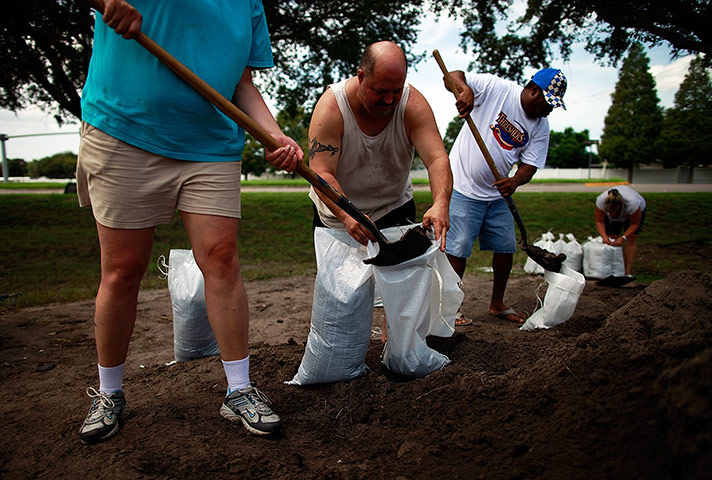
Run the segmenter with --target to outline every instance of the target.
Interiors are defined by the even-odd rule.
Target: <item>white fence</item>
[[[585,168],[569,169],[549,168],[539,169],[533,178],[537,180],[555,179],[578,180],[585,180],[618,179],[627,180],[628,171],[624,169],[608,168]],[[660,168],[637,168],[633,170],[633,183],[642,184],[668,184],[687,183],[689,168],[678,167],[666,169]],[[712,168],[695,168],[693,175],[693,184],[707,184],[712,183]],[[412,178],[427,178],[427,170],[412,170]]]

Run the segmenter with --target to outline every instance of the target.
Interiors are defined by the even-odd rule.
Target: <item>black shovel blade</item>
[[[562,253],[558,254],[553,253],[534,245],[527,244],[522,246],[522,248],[529,257],[546,270],[557,273],[561,272],[561,266],[566,259],[566,255]]]
[[[432,243],[425,229],[419,225],[409,229],[398,241],[391,243],[386,243],[379,240],[379,253],[374,257],[364,260],[364,264],[371,264],[377,266],[391,266],[399,264],[420,256],[426,252]]]
[[[635,280],[635,276],[629,275],[619,276],[609,275],[609,276],[596,282],[597,286],[610,287],[615,288],[623,286]]]

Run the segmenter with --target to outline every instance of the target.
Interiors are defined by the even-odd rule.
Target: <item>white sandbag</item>
[[[549,328],[564,322],[572,317],[579,298],[585,286],[586,281],[582,274],[571,269],[563,264],[560,273],[545,271],[545,279],[548,284],[547,290],[541,307],[532,314],[520,328],[522,330],[532,330],[538,328]]]
[[[316,228],[314,237],[318,269],[315,285],[311,324],[306,349],[296,375],[287,384],[302,385],[349,380],[363,375],[368,369],[364,361],[369,346],[373,314],[374,291],[376,287],[383,300],[388,330],[387,367],[393,366],[394,372],[411,377],[423,376],[447,364],[450,360],[425,345],[426,335],[449,336],[454,330],[454,317],[464,295],[459,288],[459,278],[449,264],[445,255],[433,246],[422,256],[392,267],[376,267],[364,264],[363,260],[377,255],[377,249],[369,252],[344,231]],[[391,242],[400,239],[408,227],[392,227],[381,231]],[[377,278],[373,277],[376,269],[388,269]],[[390,277],[397,277],[399,284],[393,288]],[[400,321],[405,310],[406,320]]]
[[[297,373],[288,384],[303,385],[318,383],[327,383],[357,378],[366,372],[367,367],[364,361],[370,340],[373,312],[374,289],[373,266],[362,263],[368,256],[365,248],[359,244],[345,231],[323,228],[315,228],[314,238],[318,272],[315,282],[310,330],[305,351]]]
[[[548,251],[553,252],[553,240],[555,237],[553,233],[549,232],[545,232],[540,239],[536,241],[533,245],[541,248]],[[528,256],[523,268],[526,273],[544,275],[544,268],[529,257]]]
[[[559,234],[559,238],[555,241],[553,243],[551,252],[557,255],[563,252],[565,248],[567,243],[565,239],[564,238],[564,234],[560,233]]]
[[[561,253],[566,255],[565,265],[575,271],[581,273],[583,272],[583,248],[572,233],[566,234],[567,241],[565,246]]]
[[[204,281],[202,273],[194,260],[192,250],[176,249],[171,249],[169,254],[168,277],[168,286],[172,304],[174,339],[174,352],[176,361],[185,361],[219,354],[219,347],[209,323],[205,304]]]
[[[377,287],[382,296],[388,332],[387,341],[382,356],[382,363],[390,370],[402,376],[413,378],[423,377],[446,366],[450,361],[448,357],[429,347],[426,342],[426,336],[431,335],[450,338],[455,329],[455,316],[465,295],[460,288],[460,279],[449,263],[445,254],[440,251],[440,241],[436,241],[423,255],[398,265],[384,267],[378,266],[374,267],[374,275]]]
[[[595,238],[589,237],[587,241],[582,245],[583,253],[583,273],[586,278],[605,278],[611,275],[618,276],[625,276],[625,271],[622,251],[622,247],[611,246],[603,243],[602,238],[599,236]]]

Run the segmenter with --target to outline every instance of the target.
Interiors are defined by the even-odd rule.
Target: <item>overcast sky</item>
[[[550,127],[557,132],[571,126],[576,131],[589,130],[591,139],[600,138],[606,113],[611,103],[611,98],[618,76],[618,70],[595,63],[592,56],[577,48],[568,63],[553,61],[551,67],[562,68],[568,80],[568,89],[564,99],[568,110],[556,109],[549,117]],[[427,51],[426,59],[411,69],[407,81],[421,91],[432,106],[441,134],[445,132],[447,126],[456,113],[453,95],[444,88],[440,70],[431,53],[433,49],[438,49],[446,65],[450,70],[465,69],[469,63],[468,57],[458,48],[460,24],[448,19],[438,22],[426,21],[422,26],[415,52]],[[52,116],[34,109],[17,113],[0,110],[0,132],[11,136],[44,133],[64,133],[60,135],[11,138],[6,143],[6,158],[23,158],[28,161],[65,151],[78,152],[78,124],[58,127]],[[655,78],[661,105],[667,108],[673,106],[674,96],[687,71],[691,56],[671,61],[668,48],[660,47],[647,52],[650,59],[651,72]],[[536,72],[533,68],[524,73],[529,77]]]

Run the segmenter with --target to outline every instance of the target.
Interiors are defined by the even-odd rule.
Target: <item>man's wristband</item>
[[[627,239],[626,235],[624,235],[621,237],[625,240],[623,241],[627,240]]]

